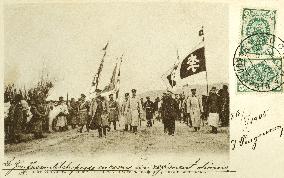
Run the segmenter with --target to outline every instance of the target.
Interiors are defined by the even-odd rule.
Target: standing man
[[[167,133],[168,133],[168,135],[174,136],[175,128],[175,118],[177,117],[178,105],[176,101],[172,98],[172,94],[169,90],[167,94],[163,96],[163,100],[161,108],[162,115],[164,126],[164,132]]]
[[[195,131],[196,131],[200,130],[201,118],[201,114],[203,111],[202,102],[200,98],[196,96],[196,89],[191,89],[191,96],[188,97],[186,102],[187,108],[187,110],[190,116],[192,122],[192,126],[193,126]]]
[[[89,108],[90,108],[88,103],[85,98],[87,97],[83,94],[81,94],[81,97],[79,101],[80,101],[79,104],[79,124],[81,128],[79,130],[80,133],[82,133],[83,128],[86,124],[86,128],[89,133],[89,114],[88,116]]]
[[[67,125],[66,111],[68,111],[68,109],[66,103],[64,101],[62,96],[60,97],[59,98],[59,103],[58,107],[60,107],[59,110],[60,108],[60,112],[57,117],[58,117],[56,126],[58,127],[60,132],[64,131]]]
[[[141,103],[137,97],[136,94],[137,89],[136,91],[136,89],[132,89],[132,97],[131,97],[129,102],[130,106],[131,123],[131,127],[130,128],[133,132],[134,133],[136,134],[137,133],[137,129],[139,124],[139,120],[141,119]]]
[[[146,114],[144,104],[144,99],[142,98],[140,98],[140,103],[141,109],[140,107],[141,110],[140,119],[139,123],[140,121],[140,127],[141,125],[141,120],[145,120]]]
[[[116,129],[116,122],[118,121],[119,111],[119,106],[117,102],[117,101],[114,100],[113,95],[114,94],[110,94],[109,97],[109,103],[108,101],[109,109],[109,118],[110,126],[112,122],[113,123],[114,129],[115,131]]]
[[[158,96],[155,100],[154,105],[155,119],[158,119],[156,120],[160,121],[160,114],[161,102],[159,97]]]
[[[152,127],[152,122],[154,110],[154,103],[151,101],[149,96],[146,97],[146,103],[145,101],[144,106],[146,113],[147,127]]]
[[[209,94],[208,101],[208,109],[209,113],[208,120],[208,126],[209,124],[212,128],[211,133],[212,133],[216,134],[217,132],[218,125],[219,121],[219,101],[220,101],[219,97],[216,92],[216,87],[212,87],[212,88]]]
[[[125,93],[125,98],[122,104],[121,109],[121,114],[124,119],[124,123],[125,127],[124,131],[128,131],[128,128],[130,128],[131,122],[130,107],[129,93]]]
[[[71,98],[69,111],[70,115],[72,129],[74,129],[76,127],[77,123],[77,117],[78,113],[77,109],[78,107],[76,102],[74,98]]]
[[[223,127],[227,127],[229,124],[229,96],[228,87],[227,85],[223,85],[222,91],[221,89],[220,92],[220,112],[221,126]]]
[[[45,116],[44,113],[40,113],[39,109],[38,111],[38,107],[40,103],[40,102],[38,99],[36,103],[33,99],[31,102],[31,110],[30,108],[32,115],[33,115],[31,119],[31,124],[32,122],[33,128],[34,138],[37,139],[44,138],[47,136],[43,136],[43,132],[42,128],[43,120]]]
[[[97,103],[96,106],[96,110],[94,116],[94,122],[96,126],[98,129],[99,136],[97,137],[101,138],[104,134],[104,137],[106,137],[107,128],[109,127],[108,118],[109,110],[108,103],[105,98],[101,96],[97,96],[95,99]]]
[[[11,126],[11,139],[12,143],[17,143],[21,142],[21,137],[23,133],[24,129],[24,125],[25,121],[24,120],[24,116],[23,107],[21,103],[22,97],[20,94],[16,94],[15,99],[14,97],[14,102],[11,106],[9,111]]]

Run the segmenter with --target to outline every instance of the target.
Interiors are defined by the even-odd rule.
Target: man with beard
[[[146,113],[147,127],[152,127],[152,122],[154,110],[154,103],[151,101],[149,96],[147,97],[146,98],[146,103],[145,101],[144,106]]]

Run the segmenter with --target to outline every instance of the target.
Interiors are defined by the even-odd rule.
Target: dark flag
[[[198,73],[204,71],[206,71],[205,58],[205,49],[206,48],[202,47],[198,49],[189,54],[186,58],[182,61],[180,69],[180,78],[183,79],[187,77]]]

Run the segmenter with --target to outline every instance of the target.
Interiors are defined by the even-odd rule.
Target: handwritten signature
[[[281,126],[276,126],[274,127],[269,129],[261,133],[256,136],[248,138],[249,136],[246,134],[245,134],[238,140],[234,140],[236,139],[231,140],[232,148],[232,150],[235,150],[237,146],[241,147],[245,145],[253,143],[252,148],[254,150],[255,150],[257,143],[258,139],[269,134],[270,133],[280,130],[280,137],[284,136],[283,135],[283,127]]]
[[[283,131],[284,129],[281,125],[277,125],[272,127],[272,128],[267,129],[260,133],[253,136],[249,135],[250,129],[249,131],[248,126],[250,126],[252,127],[254,123],[268,117],[269,109],[267,109],[261,112],[261,113],[254,116],[251,116],[251,114],[246,114],[245,111],[243,111],[237,110],[236,112],[231,114],[231,116],[230,120],[234,120],[239,119],[243,124],[243,130],[241,131],[245,132],[241,137],[237,139],[233,139],[230,141],[232,150],[234,150],[239,147],[242,147],[249,144],[252,144],[252,150],[255,150],[256,148],[257,143],[260,138],[272,133],[277,132],[275,131],[280,131],[280,137],[282,137],[284,133]],[[252,129],[254,128],[249,128]]]

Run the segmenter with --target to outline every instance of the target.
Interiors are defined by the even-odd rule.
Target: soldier
[[[180,99],[179,94],[175,94],[175,98],[174,98],[178,105],[179,106],[181,102],[180,103]],[[178,110],[177,113],[178,111],[176,120],[179,120],[180,118],[180,113],[181,113],[179,108],[178,106]]]
[[[89,114],[88,116],[89,108],[90,108],[88,102],[84,99],[87,97],[83,94],[81,94],[81,97],[79,101],[80,101],[79,104],[79,124],[81,128],[78,130],[81,134],[82,133],[83,127],[86,125],[87,132],[89,132]]]
[[[110,124],[113,123],[114,129],[115,131],[116,129],[116,122],[118,121],[119,111],[119,106],[117,102],[113,99],[113,94],[110,94],[109,97],[109,120]]]
[[[105,98],[101,96],[97,96],[95,99],[97,104],[96,105],[96,110],[94,116],[94,122],[96,126],[98,129],[99,136],[97,137],[101,138],[104,134],[104,137],[106,137],[107,128],[109,127],[108,118],[109,108],[108,103]]]
[[[156,120],[160,121],[160,110],[161,102],[159,97],[158,96],[155,100],[154,105],[155,119],[158,119]]]
[[[129,125],[130,127],[131,121],[130,110],[129,93],[125,93],[125,100],[123,102],[121,109],[121,114],[124,119],[124,123],[125,127],[124,131],[128,131],[129,126],[128,128]]]
[[[212,88],[209,94],[208,101],[208,109],[209,113],[208,120],[208,126],[209,124],[212,128],[211,133],[212,133],[216,134],[217,132],[218,125],[219,121],[219,97],[216,92],[216,87],[212,87]]]
[[[17,94],[14,99],[14,103],[12,105],[9,110],[9,115],[11,126],[11,135],[10,135],[12,143],[17,143],[21,142],[21,136],[24,130],[24,125],[25,121],[24,120],[24,116],[23,107],[21,103],[22,97],[20,94]]]
[[[200,129],[201,119],[201,115],[203,111],[202,103],[200,98],[196,96],[196,89],[191,89],[191,96],[188,97],[186,101],[187,108],[187,112],[191,115],[190,116],[192,122],[192,126],[193,126],[195,131],[201,130]]]
[[[223,127],[227,127],[229,124],[229,96],[228,87],[227,85],[223,85],[223,87],[220,91],[220,95],[219,93],[220,99],[220,114],[221,126]]]
[[[33,99],[31,102],[31,112],[33,116],[32,117],[30,122],[32,123],[33,127],[34,138],[37,139],[44,138],[47,136],[43,136],[42,123],[45,116],[44,113],[40,113],[37,107],[40,103],[40,101],[35,102]]]
[[[146,113],[147,127],[152,127],[152,122],[154,110],[154,103],[151,101],[149,96],[146,97],[146,102],[144,104],[145,111]]]
[[[167,94],[163,96],[163,100],[161,108],[162,115],[164,127],[164,132],[170,134],[168,135],[174,136],[175,128],[175,118],[177,117],[178,105],[176,101],[172,98],[172,94],[169,90]]]
[[[141,118],[140,123],[140,127],[141,125],[141,120],[145,120],[146,114],[144,104],[144,99],[142,98],[140,98],[140,103],[141,109],[140,107],[141,111],[140,118]]]
[[[74,129],[78,123],[77,124],[77,120],[78,110],[77,111],[78,106],[74,98],[71,98],[69,110],[71,121],[71,125],[73,130]]]
[[[136,91],[136,89],[132,89],[132,97],[131,97],[129,102],[130,106],[131,122],[131,127],[133,131],[133,133],[137,134],[137,130],[139,123],[140,118],[141,120],[141,103],[137,97],[136,94],[137,89]]]

